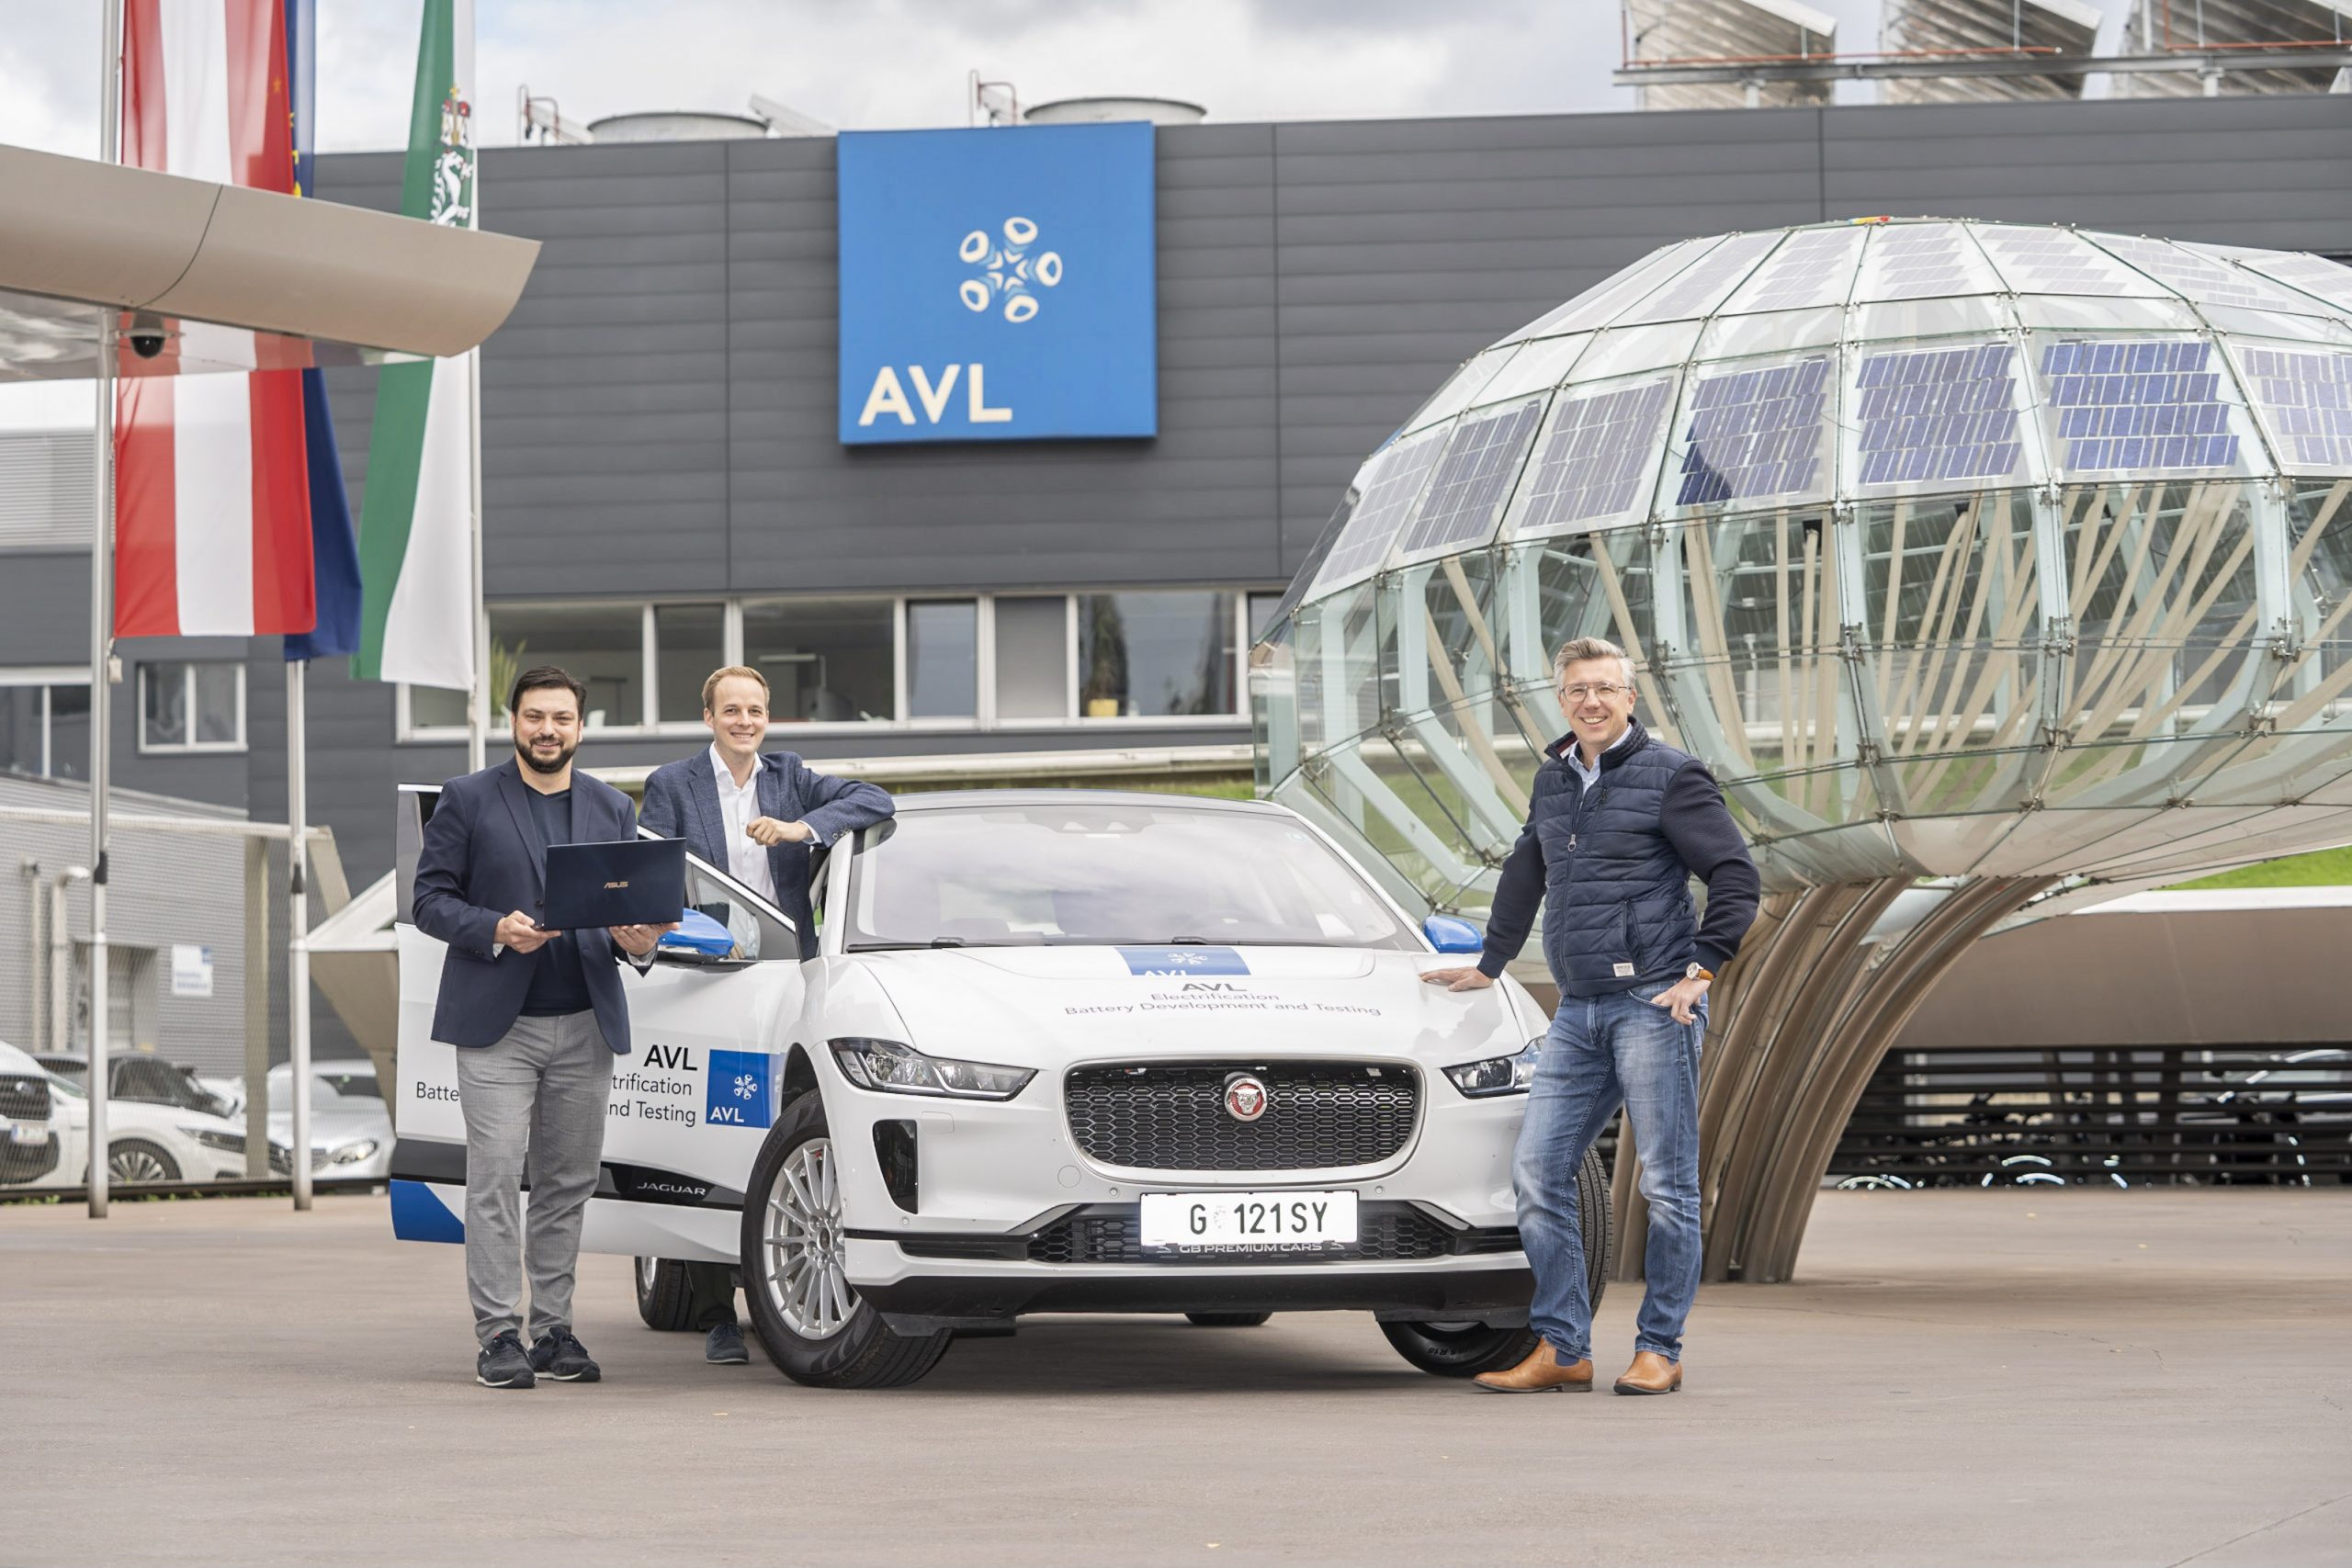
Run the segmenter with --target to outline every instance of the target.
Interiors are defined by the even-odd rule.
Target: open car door
[[[806,996],[797,932],[780,911],[721,872],[688,856],[687,905],[704,918],[665,941],[648,972],[622,971],[631,1020],[632,1055],[616,1060],[599,1188],[585,1210],[583,1251],[737,1262],[742,1194],[754,1158],[779,1107],[784,1050]],[[391,1200],[395,1234],[403,1239],[457,1242],[464,1238],[465,1126],[458,1097],[455,1047],[430,1038],[445,948],[413,921],[414,862],[438,789],[403,785],[400,820],[396,923],[400,990]]]

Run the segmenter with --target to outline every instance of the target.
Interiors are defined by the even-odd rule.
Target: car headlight
[[[828,1043],[842,1073],[859,1087],[880,1091],[931,1096],[1001,1100],[1014,1097],[1035,1075],[1035,1070],[927,1055],[900,1042],[869,1038],[842,1038]]]
[[[243,1134],[228,1133],[209,1129],[183,1128],[184,1132],[203,1146],[220,1151],[242,1155],[246,1150],[247,1141]]]
[[[1516,1054],[1484,1059],[1444,1068],[1446,1076],[1466,1098],[1482,1098],[1528,1092],[1545,1038],[1539,1036]]]
[[[331,1156],[332,1163],[341,1165],[359,1162],[370,1157],[379,1148],[375,1140],[363,1140],[334,1149]]]

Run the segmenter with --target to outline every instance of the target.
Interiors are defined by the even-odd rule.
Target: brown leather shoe
[[[1594,1369],[1589,1358],[1564,1364],[1549,1342],[1540,1341],[1533,1352],[1509,1371],[1481,1374],[1473,1380],[1476,1386],[1492,1392],[1512,1393],[1557,1391],[1590,1392],[1594,1384]]]
[[[1681,1386],[1682,1375],[1680,1365],[1656,1352],[1641,1351],[1636,1353],[1630,1367],[1614,1383],[1614,1390],[1618,1394],[1643,1395],[1672,1393]]]

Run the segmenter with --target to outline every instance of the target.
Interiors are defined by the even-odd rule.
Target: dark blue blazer
[[[447,782],[424,827],[414,882],[413,914],[416,927],[447,945],[431,1038],[465,1048],[495,1044],[519,1018],[534,968],[530,956],[497,946],[497,922],[516,908],[536,917],[543,907],[545,849],[515,759]],[[628,961],[604,930],[576,932],[585,980],[603,1036],[617,1055],[630,1050],[628,1010],[618,966]],[[628,795],[576,769],[571,783],[573,841],[628,840],[637,838],[635,812]]]
[[[831,845],[842,835],[887,820],[895,814],[894,802],[880,786],[823,774],[808,768],[797,754],[765,753],[760,758],[755,788],[762,814],[780,821],[803,821],[817,833],[819,844]],[[692,757],[658,767],[647,779],[641,819],[642,826],[663,837],[685,839],[692,853],[724,873],[729,864],[724,820],[708,747]],[[804,958],[816,956],[817,944],[809,895],[811,844],[802,841],[772,846],[767,852],[779,908],[796,924]]]

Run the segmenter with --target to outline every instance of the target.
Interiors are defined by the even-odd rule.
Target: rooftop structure
[[[1883,17],[1883,52],[1889,58],[1927,59],[1957,54],[1986,55],[2012,50],[2078,60],[2093,55],[2102,13],[2082,0],[1888,0]],[[1964,102],[2082,97],[2087,74],[2079,69],[2035,75],[1903,78],[1887,81],[1881,88],[1882,103]]]
[[[1712,1106],[1790,1146],[1734,1179],[1732,1224],[1709,1240],[1711,1274],[1783,1279],[1838,1125],[1894,1032],[1973,937],[2018,915],[2352,837],[2352,270],[2314,257],[2052,228],[1925,219],[1814,225],[1670,243],[1473,356],[1363,465],[1252,663],[1263,789],[1321,823],[1422,906],[1483,916],[1544,747],[1566,730],[1550,682],[1550,652],[1571,637],[1605,636],[1631,651],[1645,724],[1710,763],[1753,847],[1770,897],[1757,933],[1717,1003]],[[1916,923],[1881,926],[1893,900],[1923,877],[1953,890]]]

